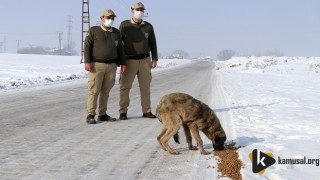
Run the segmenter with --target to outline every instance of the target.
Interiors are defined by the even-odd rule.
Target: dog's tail
[[[178,131],[173,137],[175,142],[179,144],[180,144],[179,140],[179,136]]]

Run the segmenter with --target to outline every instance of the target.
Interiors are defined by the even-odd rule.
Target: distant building
[[[172,54],[168,56],[165,56],[165,59],[183,59],[183,56],[179,54]]]
[[[202,60],[212,60],[211,56],[200,56],[195,59]]]
[[[18,54],[34,54],[51,55],[57,55],[68,56],[72,56],[72,53],[67,51],[66,47],[60,50],[56,48],[46,48],[41,46],[33,47],[32,46],[27,48],[22,48],[18,50]]]

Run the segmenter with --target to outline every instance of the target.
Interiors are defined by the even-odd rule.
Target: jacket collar
[[[137,23],[132,19],[129,21],[133,24],[139,24]],[[144,23],[143,19],[140,25],[145,25],[145,21]]]
[[[111,27],[107,30],[103,25],[100,25],[101,29],[104,31],[113,32],[113,27]]]

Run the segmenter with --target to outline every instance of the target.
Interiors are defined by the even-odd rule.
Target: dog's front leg
[[[203,142],[200,136],[199,131],[199,130],[196,124],[191,124],[190,123],[189,128],[193,136],[197,142],[197,144],[201,153],[201,154],[205,155],[210,154],[209,152],[204,150],[203,143]]]
[[[192,138],[190,130],[187,124],[183,124],[184,131],[186,136],[186,142],[187,140],[189,150],[198,150],[198,149],[197,147],[192,145]]]

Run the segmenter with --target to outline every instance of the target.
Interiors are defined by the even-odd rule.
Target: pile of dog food
[[[218,168],[218,172],[222,174],[221,175],[220,177],[228,177],[232,179],[233,180],[242,180],[242,177],[240,171],[243,166],[243,164],[239,159],[237,149],[241,148],[239,147],[235,147],[235,143],[231,143],[226,145],[225,144],[226,150],[220,151],[214,151],[214,155],[218,157],[219,157]]]

